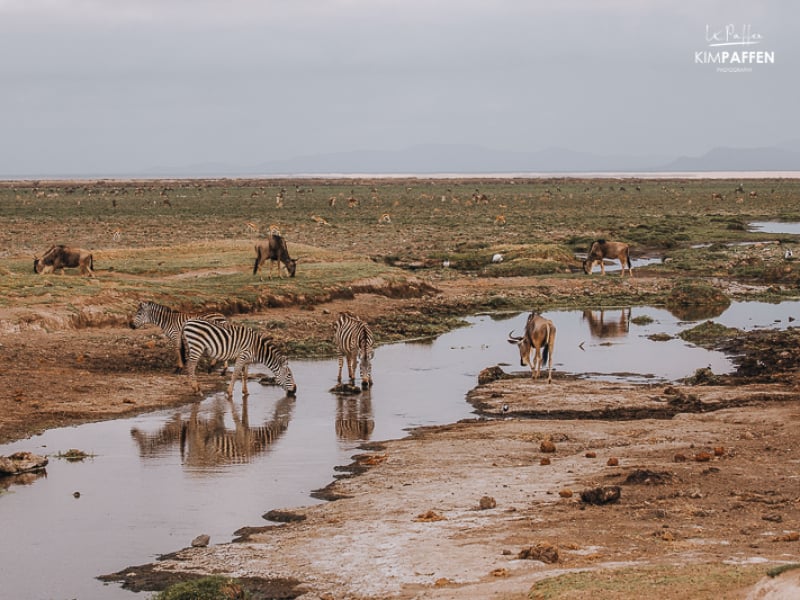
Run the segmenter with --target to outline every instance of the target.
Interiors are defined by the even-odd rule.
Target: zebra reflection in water
[[[375,425],[371,402],[370,392],[366,391],[356,396],[337,396],[337,405],[335,427],[337,437],[344,441],[369,441]]]
[[[183,465],[194,467],[214,467],[227,464],[246,464],[267,451],[287,430],[294,406],[294,398],[286,396],[278,401],[271,417],[260,426],[251,427],[249,423],[248,398],[244,398],[240,412],[235,405],[222,398],[215,399],[210,419],[200,415],[198,403],[194,404],[188,419],[176,414],[155,432],[149,433],[133,428],[130,433],[139,447],[140,456],[147,458],[163,455],[165,450],[173,446],[179,446]],[[230,407],[234,429],[225,426],[226,411]]]

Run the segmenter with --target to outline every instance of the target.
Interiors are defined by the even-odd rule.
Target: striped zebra
[[[360,360],[361,385],[362,389],[367,389],[373,385],[371,370],[371,361],[374,355],[372,333],[367,324],[358,317],[347,311],[339,314],[334,327],[334,340],[338,353],[338,383],[342,384],[342,374],[343,360],[347,358],[348,375],[351,386],[355,384],[356,363]]]
[[[177,365],[176,372],[180,372],[185,365],[181,353],[181,333],[184,323],[191,319],[204,319],[219,324],[227,324],[227,318],[220,313],[186,313],[174,310],[166,306],[151,302],[141,302],[137,311],[130,324],[131,328],[137,329],[147,324],[155,324],[161,328],[165,336],[173,342],[177,356]]]
[[[278,384],[290,395],[296,394],[296,385],[286,357],[273,345],[269,336],[248,327],[230,324],[223,326],[200,319],[190,319],[184,323],[182,331],[181,353],[186,365],[186,370],[195,392],[200,392],[195,373],[200,356],[207,355],[213,360],[235,360],[232,377],[227,391],[228,397],[232,399],[234,382],[240,375],[242,379],[242,394],[247,397],[247,380],[248,368],[251,363],[262,363],[272,371]]]

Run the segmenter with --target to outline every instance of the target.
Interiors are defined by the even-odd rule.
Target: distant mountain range
[[[541,173],[666,172],[759,171],[800,171],[800,140],[770,147],[756,148],[715,148],[700,156],[692,157],[646,156],[624,155],[605,156],[557,148],[528,152],[497,151],[474,145],[425,144],[394,151],[354,151],[311,155],[264,162],[245,167],[214,163],[193,165],[178,169],[181,174],[192,176],[234,176],[324,174],[424,174],[445,173],[460,174]],[[149,171],[150,175],[175,175],[176,169],[159,168]]]

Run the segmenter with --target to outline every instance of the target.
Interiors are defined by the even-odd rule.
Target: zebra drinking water
[[[184,365],[180,350],[181,340],[181,333],[184,323],[191,319],[201,319],[219,324],[226,324],[227,320],[224,315],[214,312],[201,314],[197,313],[186,313],[174,310],[166,306],[151,302],[141,302],[137,311],[130,324],[131,328],[137,329],[147,324],[154,324],[161,328],[165,336],[172,341],[177,355],[177,372],[183,369]]]
[[[296,385],[286,357],[273,345],[271,339],[265,334],[247,327],[229,324],[224,326],[200,319],[190,319],[183,325],[180,349],[185,362],[187,373],[191,380],[194,391],[199,393],[199,387],[195,374],[197,363],[202,355],[207,355],[213,360],[235,360],[232,377],[227,391],[228,397],[232,399],[234,383],[237,377],[242,376],[242,392],[244,396],[248,395],[247,386],[247,374],[249,365],[256,362],[264,364],[275,374],[276,381],[290,395],[296,394]]]
[[[348,312],[342,312],[338,317],[334,327],[334,340],[338,353],[338,375],[337,380],[340,385],[342,381],[342,370],[344,358],[347,358],[348,373],[351,386],[355,384],[356,363],[360,358],[360,369],[362,381],[361,388],[366,389],[373,385],[371,373],[371,361],[374,355],[372,333],[367,324],[358,317]]]

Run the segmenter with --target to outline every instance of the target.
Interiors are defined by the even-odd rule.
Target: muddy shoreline
[[[730,597],[740,597],[763,576],[765,566],[789,562],[797,555],[796,524],[800,520],[796,473],[784,466],[800,464],[800,452],[794,442],[800,420],[795,330],[782,333],[756,332],[742,338],[712,341],[740,354],[741,371],[731,379],[680,385],[629,385],[584,381],[557,373],[551,386],[518,373],[476,387],[467,397],[479,414],[469,421],[413,431],[409,437],[364,446],[351,464],[338,468],[332,483],[314,494],[332,502],[310,507],[265,507],[304,517],[237,532],[237,542],[175,551],[148,565],[133,566],[103,577],[134,589],[158,590],[173,582],[215,573],[233,576],[256,598],[484,598],[493,594],[522,599],[539,584],[563,573],[626,572],[620,566],[680,572],[685,564],[714,566]],[[173,373],[172,350],[158,331],[127,329],[123,315],[110,322],[76,329],[36,327],[4,335],[0,355],[15,367],[0,374],[0,384],[12,392],[2,400],[1,439],[22,439],[41,429],[124,416],[196,400],[183,378]],[[269,309],[269,319],[287,324],[275,334],[282,340],[297,331],[325,332],[340,309],[354,310],[377,323],[382,315],[405,314],[423,321],[425,311],[457,317],[483,309],[586,302],[586,289],[636,303],[663,297],[672,283],[644,274],[633,279],[513,278],[437,282],[436,291],[422,298],[363,293],[313,306],[277,305]],[[580,500],[581,491],[607,485],[619,486],[622,498],[611,506],[592,506]],[[556,549],[556,561],[531,560],[529,550],[538,546]],[[659,475],[657,483],[627,483],[633,472]],[[203,390],[225,387],[219,376],[201,375]],[[703,598],[702,588],[677,590],[678,597]],[[392,336],[413,330],[391,319]],[[555,453],[541,451],[545,439],[555,444]],[[58,306],[51,308],[52,323],[59,322]]]

